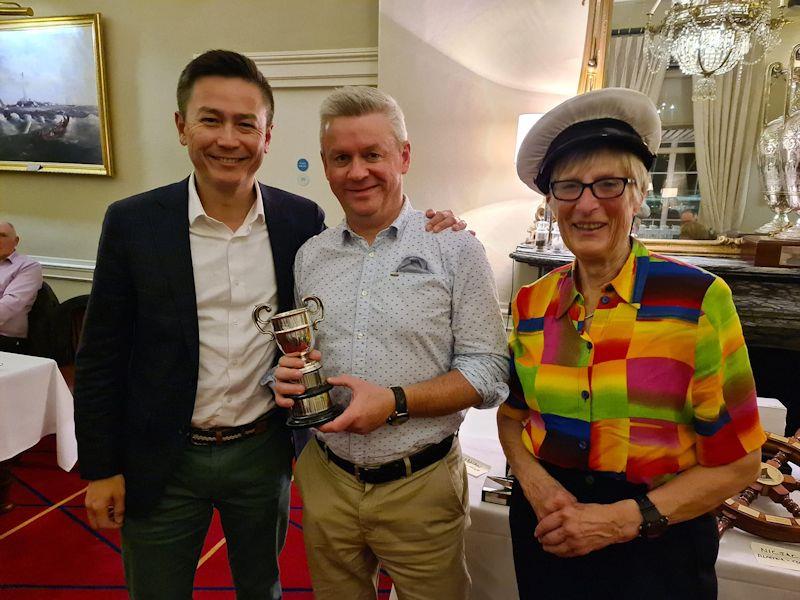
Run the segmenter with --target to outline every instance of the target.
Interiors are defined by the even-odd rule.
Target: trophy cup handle
[[[307,308],[311,314],[320,313],[320,317],[312,322],[313,329],[318,330],[318,324],[324,320],[324,309],[323,304],[320,298],[313,295],[302,297],[302,303],[305,305],[312,304],[315,306]]]
[[[266,335],[271,339],[275,338],[274,332],[266,327],[270,325],[271,321],[271,317],[263,318],[262,313],[272,313],[272,307],[268,304],[261,304],[254,307],[252,314],[252,318],[256,326],[262,334]]]

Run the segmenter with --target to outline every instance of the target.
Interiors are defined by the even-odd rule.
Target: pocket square
[[[425,259],[415,256],[408,256],[401,261],[395,272],[400,273],[411,273],[426,274],[431,272]]]

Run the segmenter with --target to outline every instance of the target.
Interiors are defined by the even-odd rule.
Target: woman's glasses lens
[[[570,201],[578,200],[586,187],[590,188],[594,196],[599,199],[610,199],[618,197],[622,195],[629,180],[625,178],[607,178],[585,184],[581,182],[568,180],[552,182],[551,187],[551,192],[556,199]]]

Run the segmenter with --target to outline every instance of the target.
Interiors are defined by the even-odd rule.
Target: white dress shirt
[[[200,201],[192,173],[189,184],[189,234],[196,295],[199,336],[199,367],[197,391],[191,426],[199,428],[228,427],[250,423],[272,408],[274,401],[271,390],[258,384],[260,374],[272,366],[276,351],[275,343],[259,332],[251,318],[253,307],[266,302],[276,309],[278,303],[277,282],[260,188],[255,184],[256,199],[240,227],[234,232],[225,224],[207,215]]]

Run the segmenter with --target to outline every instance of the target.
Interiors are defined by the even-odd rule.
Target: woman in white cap
[[[712,274],[670,258],[652,254],[630,234],[633,218],[642,205],[662,128],[654,105],[646,96],[632,90],[609,88],[574,97],[550,111],[531,129],[521,147],[516,165],[521,179],[550,203],[566,246],[574,253],[576,261],[519,290],[513,305],[511,396],[498,412],[499,437],[516,478],[511,500],[510,521],[520,598],[635,598],[662,599],[715,598],[718,536],[711,510],[757,477],[764,434],[758,419],[755,389],[738,317],[727,284]]]

